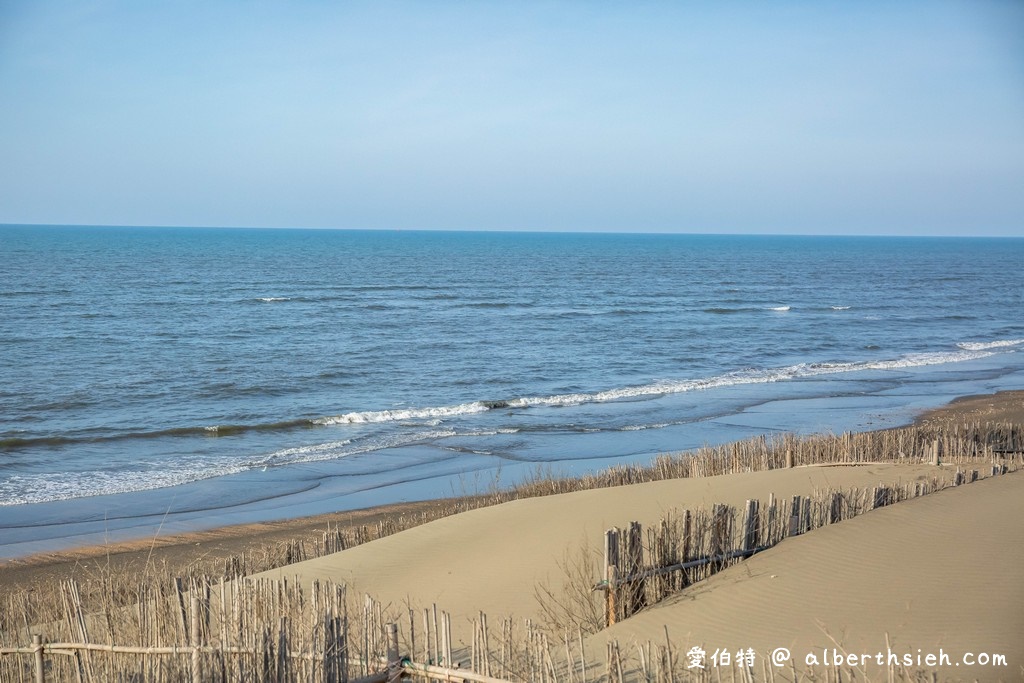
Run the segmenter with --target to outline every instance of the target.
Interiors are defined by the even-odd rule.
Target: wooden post
[[[793,456],[792,449],[787,449],[786,452],[785,465],[787,469],[794,467],[794,460]]]
[[[789,531],[789,536],[797,536],[800,532],[800,522],[801,496],[797,495],[792,498]]]
[[[970,482],[972,483],[978,480],[979,472],[978,470],[972,470],[971,473],[970,478]]]
[[[642,526],[639,522],[633,521],[630,525],[627,541],[627,565],[625,570],[627,575],[634,575],[640,572],[643,566]],[[628,617],[642,609],[645,595],[644,588],[645,580],[641,578],[630,581],[628,586],[624,608],[624,619]]]
[[[829,523],[833,524],[840,521],[842,512],[842,495],[838,492],[833,492],[831,495],[829,514]]]
[[[938,438],[933,441],[932,450],[932,464],[937,467],[940,463],[940,442]]]
[[[191,674],[192,678],[192,683],[202,683],[201,658],[201,635],[199,625],[200,616],[199,597],[193,586],[191,597],[191,639],[192,651],[191,658],[192,670]]]
[[[730,545],[731,535],[732,508],[723,504],[715,504],[712,509],[711,544],[710,552],[711,556],[720,556],[724,555],[731,550]]]
[[[744,518],[744,528],[743,551],[746,553],[751,553],[755,551],[759,544],[759,500],[747,499]]]
[[[454,668],[459,668],[459,663],[453,660],[452,650],[451,625],[450,614],[444,611],[443,615],[445,643],[445,649],[447,666]]]
[[[618,577],[617,576],[617,568],[613,565],[606,566],[606,626],[610,626],[615,624],[617,620],[617,602],[616,598]]]
[[[604,563],[604,567],[614,566],[618,569],[620,565],[619,548],[619,538],[620,532],[617,526],[607,530],[605,534]],[[609,577],[606,571],[605,580],[607,581]]]
[[[44,654],[42,639],[42,635],[35,633],[32,637],[32,642],[34,650],[34,663],[35,683],[45,683]]]
[[[388,682],[393,683],[399,680],[402,674],[402,662],[399,654],[398,635],[398,628],[396,623],[390,623],[386,626],[388,646],[387,663]]]
[[[620,530],[616,527],[607,530],[605,534],[604,565],[604,576],[606,588],[606,626],[616,623],[617,612],[618,608],[616,597],[620,564]]]
[[[291,680],[291,660],[289,656],[290,646],[288,631],[288,616],[281,616],[278,625],[277,654],[276,672],[278,680]]]
[[[434,664],[440,665],[441,661],[440,632],[439,628],[437,610],[437,606],[434,602],[432,606],[432,611],[434,635]]]
[[[682,550],[681,559],[685,562],[690,560],[691,548],[691,543],[692,515],[690,510],[684,510],[682,514]],[[690,585],[689,576],[689,571],[684,569],[682,575],[680,589],[685,588]]]
[[[188,625],[187,612],[184,596],[185,592],[182,579],[179,577],[175,577],[175,587],[178,600],[181,626],[183,639],[186,642],[191,642]]]
[[[448,624],[448,615],[443,609],[440,613],[441,617],[441,621],[440,625],[441,631],[441,644],[442,652],[441,656],[443,665],[450,668],[454,668],[450,652],[450,648]]]

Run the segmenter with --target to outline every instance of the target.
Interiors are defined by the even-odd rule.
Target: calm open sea
[[[942,239],[103,228],[1,226],[0,248],[0,557],[76,543],[209,525],[281,517],[458,493],[517,478],[544,462],[567,474],[779,429],[804,432],[890,426],[957,395],[1024,386],[1024,239]]]

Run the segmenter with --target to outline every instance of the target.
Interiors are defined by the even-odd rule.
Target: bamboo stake
[[[36,683],[45,683],[45,675],[42,636],[39,634],[32,635],[32,646],[34,657],[34,671]]]
[[[389,683],[394,683],[400,679],[402,671],[402,662],[399,654],[398,635],[398,628],[396,624],[391,623],[386,626],[388,642],[387,667],[388,679]]]
[[[191,643],[192,647],[191,662],[191,675],[193,683],[202,683],[202,674],[200,654],[202,645],[199,624],[199,597],[193,589],[191,597]]]

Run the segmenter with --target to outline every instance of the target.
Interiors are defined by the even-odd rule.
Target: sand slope
[[[1024,474],[1011,474],[906,502],[789,540],[591,638],[588,651],[602,654],[609,639],[618,639],[621,645],[650,640],[663,644],[666,625],[674,643],[684,650],[699,644],[710,654],[717,648],[753,648],[761,653],[787,646],[801,663],[806,655],[835,647],[826,631],[851,653],[885,653],[887,632],[895,652],[925,655],[943,649],[955,664],[965,652],[1006,654],[1008,668],[952,666],[939,668],[940,679],[1020,680],[1024,675]],[[874,663],[865,668],[872,678],[885,675]]]
[[[296,577],[305,584],[317,577],[345,582],[357,590],[400,605],[407,597],[413,606],[435,604],[451,613],[454,638],[471,638],[467,622],[482,610],[495,619],[503,616],[536,617],[539,609],[533,592],[541,580],[560,587],[563,575],[559,565],[568,552],[575,555],[584,542],[599,550],[605,529],[635,520],[647,524],[657,522],[668,509],[706,506],[715,503],[741,505],[748,497],[766,500],[771,492],[782,498],[831,486],[872,487],[881,481],[894,482],[934,476],[936,469],[932,466],[887,464],[852,467],[811,467],[649,483],[517,501],[449,517],[333,555],[304,562],[262,574],[267,577]]]

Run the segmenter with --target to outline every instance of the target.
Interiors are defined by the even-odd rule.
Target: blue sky
[[[1024,2],[507,2],[68,2],[0,0],[0,223],[40,223],[420,229],[549,230],[860,234],[1024,235]]]

